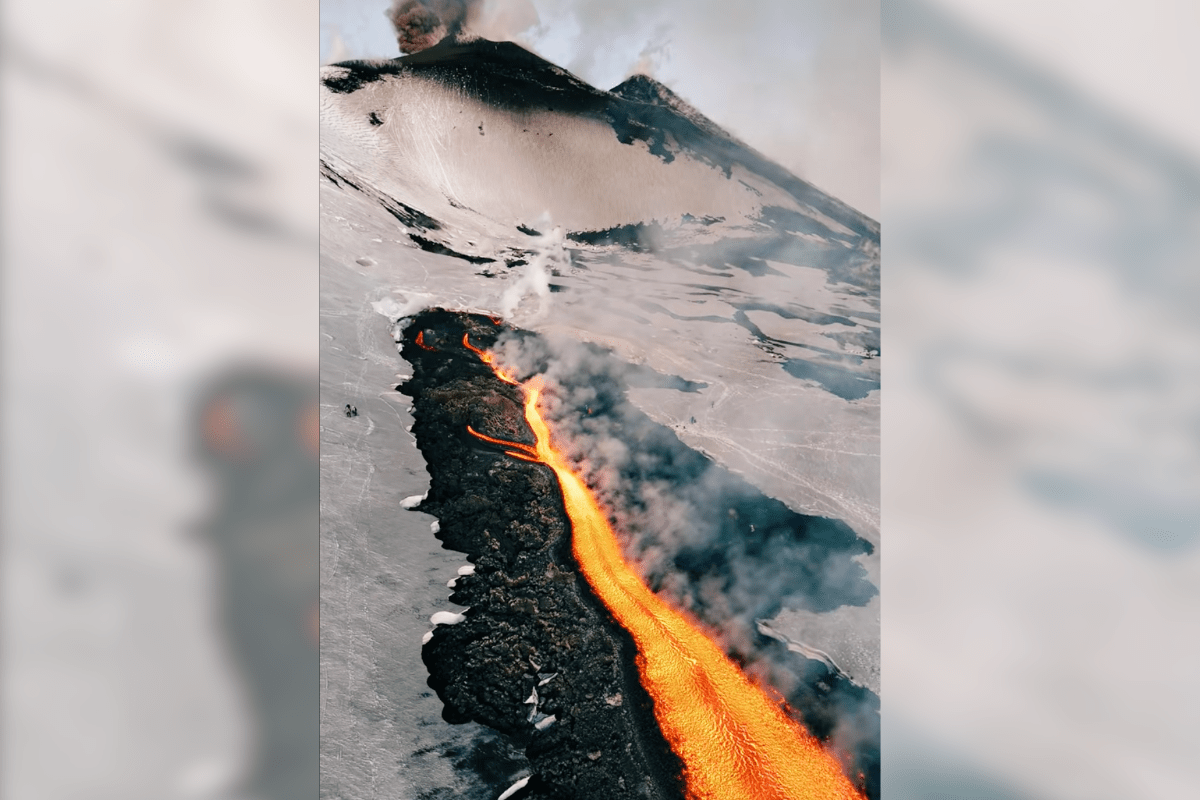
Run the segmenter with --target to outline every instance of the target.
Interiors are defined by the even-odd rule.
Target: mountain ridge
[[[655,78],[637,74],[608,91],[594,87],[564,69],[513,42],[461,37],[448,37],[432,47],[412,55],[383,60],[350,60],[322,68],[322,84],[331,92],[348,95],[373,83],[410,74],[431,79],[455,88],[491,106],[518,112],[542,110],[575,114],[600,120],[612,127],[622,145],[641,141],[652,153],[669,164],[681,150],[729,175],[736,165],[770,180],[797,200],[867,239],[879,240],[879,223],[846,203],[827,194],[734,137]]]

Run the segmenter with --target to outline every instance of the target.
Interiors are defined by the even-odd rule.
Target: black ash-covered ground
[[[466,553],[476,572],[458,578],[451,601],[469,608],[462,623],[438,626],[422,652],[431,685],[445,705],[444,718],[451,722],[476,721],[500,731],[524,747],[534,776],[515,798],[577,798],[583,800],[622,798],[681,798],[680,765],[656,726],[650,701],[637,680],[632,640],[607,614],[579,574],[570,551],[569,526],[555,476],[548,467],[515,459],[468,434],[467,426],[494,437],[533,444],[534,439],[525,422],[520,388],[504,383],[461,342],[465,332],[475,347],[487,348],[503,330],[486,317],[436,312],[424,312],[404,333],[402,354],[413,366],[413,377],[400,388],[414,403],[414,434],[428,465],[432,486],[420,509],[439,518],[438,537],[446,547]],[[537,703],[527,703],[536,688]]]

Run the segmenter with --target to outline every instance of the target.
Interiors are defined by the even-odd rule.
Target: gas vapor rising
[[[550,276],[570,265],[570,255],[565,246],[565,234],[561,227],[553,227],[548,233],[540,235],[535,242],[533,257],[525,267],[521,277],[507,287],[499,301],[499,310],[503,317],[511,318],[521,306],[526,297],[537,297],[537,307],[527,321],[535,321],[545,316],[549,309],[550,301]],[[549,219],[543,217],[544,227],[548,227]]]
[[[806,659],[757,629],[756,621],[775,617],[783,607],[823,612],[845,605],[866,605],[877,593],[858,559],[874,549],[839,520],[797,514],[684,444],[669,429],[652,421],[625,397],[628,387],[660,387],[694,392],[704,386],[622,361],[600,347],[571,340],[517,333],[503,336],[494,349],[500,362],[523,380],[535,374],[543,375],[542,409],[555,434],[556,444],[578,468],[610,514],[628,559],[653,591],[693,616],[752,676],[781,693],[816,735],[830,739],[868,776],[878,758],[878,697],[818,661]],[[831,691],[819,695],[813,685],[824,683]]]

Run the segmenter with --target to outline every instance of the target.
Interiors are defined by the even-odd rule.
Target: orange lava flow
[[[465,347],[478,355],[483,362],[483,363],[491,365],[495,358],[489,353],[473,346],[469,341],[469,333],[464,333],[462,342]]]
[[[832,754],[739,669],[701,630],[652,592],[624,560],[616,536],[593,494],[551,443],[550,432],[537,407],[542,385],[537,377],[526,384],[525,416],[538,441],[535,447],[496,439],[467,428],[477,438],[506,447],[508,455],[548,465],[558,477],[572,529],[572,551],[590,586],[621,625],[633,636],[638,652],[636,660],[643,685],[654,700],[654,713],[666,738],[683,763],[688,800],[864,800]]]
[[[469,333],[464,333],[462,344],[469,350],[477,354],[484,363],[492,366],[494,372],[500,380],[513,385],[520,385],[518,381],[509,376],[499,369],[493,364],[494,358],[492,354],[475,347],[469,343]]]
[[[415,339],[415,343],[420,347],[426,350],[431,351],[436,351],[436,348],[430,346],[424,343],[423,331],[420,331]]]

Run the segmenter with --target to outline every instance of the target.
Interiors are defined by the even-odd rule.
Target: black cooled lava
[[[402,354],[413,366],[414,375],[400,390],[414,399],[414,434],[430,469],[431,489],[419,509],[440,519],[438,537],[447,548],[465,552],[476,567],[474,574],[458,578],[451,601],[469,607],[461,624],[438,626],[421,654],[449,722],[477,721],[524,743],[534,776],[515,798],[576,798],[586,800],[621,798],[683,798],[679,763],[656,727],[649,699],[637,681],[632,639],[610,618],[579,575],[570,550],[568,522],[555,477],[547,467],[510,458],[468,434],[467,426],[496,437],[533,443],[524,419],[521,389],[501,381],[461,341],[466,332],[477,347],[489,347],[503,329],[486,317],[433,311],[422,314],[405,332]]]

